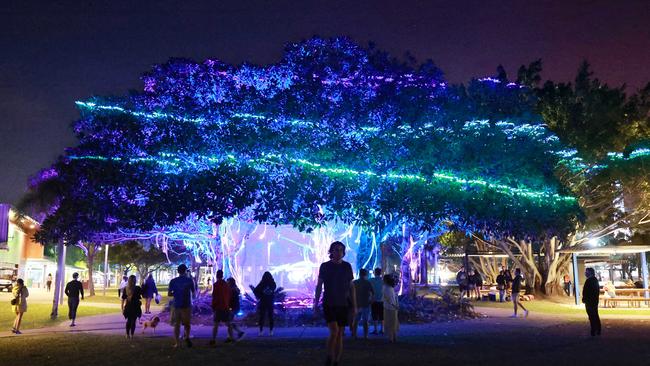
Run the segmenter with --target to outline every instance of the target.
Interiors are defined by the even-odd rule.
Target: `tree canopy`
[[[201,63],[175,58],[143,75],[144,90],[119,97],[94,97],[77,103],[83,117],[72,125],[80,142],[39,175],[25,203],[50,195],[55,202],[38,235],[39,241],[93,240],[95,234],[127,229],[145,231],[178,223],[193,215],[220,223],[223,218],[237,216],[246,220],[274,224],[291,224],[304,231],[335,219],[370,227],[382,227],[395,218],[424,230],[436,226],[440,220],[452,220],[465,228],[503,235],[563,234],[571,230],[580,216],[577,202],[553,175],[563,147],[558,138],[534,117],[530,89],[498,78],[474,79],[465,87],[449,86],[433,62],[416,65],[399,61],[374,48],[364,48],[344,38],[314,39],[288,46],[280,62],[265,66],[245,64],[236,67],[211,59]]]

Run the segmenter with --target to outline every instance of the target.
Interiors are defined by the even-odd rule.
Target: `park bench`
[[[627,303],[629,307],[639,307],[643,301],[647,306],[650,302],[650,299],[643,297],[631,296],[625,297],[627,296],[615,297],[613,298],[609,297],[599,296],[600,300],[602,300],[604,307],[612,307],[613,304],[623,303]]]

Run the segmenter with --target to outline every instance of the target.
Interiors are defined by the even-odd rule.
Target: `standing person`
[[[144,285],[142,289],[142,295],[145,300],[145,314],[150,314],[150,310],[151,302],[154,297],[158,295],[158,291],[154,280],[152,274],[149,274],[146,279]]]
[[[219,323],[223,322],[226,325],[229,336],[232,340],[232,331],[230,327],[230,316],[229,312],[230,304],[230,298],[232,291],[230,287],[223,278],[224,275],[222,270],[218,270],[216,274],[216,280],[213,286],[211,307],[213,311],[213,327],[212,338],[209,343],[213,347],[216,343],[216,338],[218,331]]]
[[[367,270],[363,268],[359,270],[359,279],[354,281],[354,288],[356,292],[357,308],[352,327],[352,337],[356,340],[359,321],[361,321],[364,333],[364,339],[367,339],[368,335],[368,329],[369,327],[368,320],[370,313],[370,304],[371,300],[374,296],[374,291],[371,283],[367,280],[368,272]]]
[[[273,336],[274,320],[273,312],[274,308],[274,303],[276,284],[271,273],[267,271],[263,275],[261,280],[255,288],[253,292],[258,300],[259,322],[259,336],[263,336],[263,328],[265,316],[268,315],[269,319],[269,336]]]
[[[127,285],[128,283],[128,278],[125,274],[125,276],[123,276],[122,280],[119,285],[118,290],[118,296],[121,300],[122,296],[122,292]]]
[[[399,304],[397,295],[394,290],[396,283],[395,277],[388,274],[384,276],[384,285],[382,290],[384,306],[384,324],[386,335],[391,343],[395,343],[397,340],[397,333],[399,329],[399,322],[398,318]]]
[[[478,301],[481,301],[482,297],[481,290],[483,285],[483,281],[482,277],[478,271],[475,271],[472,280],[475,286],[475,291],[477,298]]]
[[[193,280],[186,275],[187,269],[186,264],[182,264],[177,267],[178,276],[170,281],[168,291],[168,296],[173,296],[172,313],[171,321],[174,328],[174,336],[175,342],[173,348],[179,347],[180,329],[181,322],[183,324],[185,340],[187,347],[192,347],[192,343],[190,339],[192,303],[192,297],[195,292],[195,288]]]
[[[565,294],[570,297],[571,295],[571,282],[570,278],[568,274],[565,274],[563,278],[563,282],[564,286],[563,286]]]
[[[473,270],[469,270],[466,277],[467,287],[468,297],[470,300],[474,297],[476,293],[475,288],[476,290],[476,285],[474,281],[474,272]]]
[[[141,287],[136,285],[136,275],[131,275],[128,279],[127,284],[122,293],[121,309],[124,316],[127,320],[126,325],[126,335],[127,339],[132,339],[133,337],[136,325],[136,320],[142,316],[141,301],[140,301],[143,291]]]
[[[12,290],[13,298],[11,302],[13,312],[16,314],[12,329],[12,333],[17,334],[21,334],[20,327],[24,313],[27,311],[27,302],[26,298],[29,296],[29,292],[27,288],[24,284],[23,279],[19,278],[16,281],[16,286]]]
[[[375,268],[374,273],[374,277],[369,280],[373,288],[373,295],[371,307],[371,313],[374,330],[371,334],[383,334],[383,290],[382,268]],[[378,323],[380,327],[379,333],[377,331],[377,327]]]
[[[234,317],[239,313],[240,309],[240,301],[241,293],[238,287],[234,278],[231,277],[226,280],[231,290],[230,303],[229,333],[231,336],[230,340],[237,342],[241,340],[245,336],[245,332],[240,329],[238,325],[234,321]],[[237,338],[233,339],[232,336],[236,330],[237,334]]]
[[[47,292],[50,292],[51,290],[52,279],[52,275],[53,274],[49,273],[46,280],[46,284]]]
[[[457,273],[456,276],[456,280],[459,287],[460,295],[461,300],[464,296],[467,290],[467,274],[463,265],[460,269]]]
[[[343,347],[343,336],[344,330],[348,322],[348,308],[352,305],[353,312],[356,313],[356,291],[354,291],[353,276],[353,272],[350,263],[342,260],[345,255],[345,246],[341,241],[336,241],[331,244],[328,252],[330,257],[329,261],[322,263],[319,269],[318,280],[315,291],[314,306],[314,312],[316,312],[319,304],[322,289],[324,286],[323,305],[323,312],[329,331],[329,336],[327,342],[327,354],[326,365],[332,365],[337,366],[341,358]]]
[[[585,305],[585,307],[590,323],[590,328],[591,336],[601,335],[601,324],[598,312],[599,294],[600,293],[599,282],[595,276],[595,272],[593,268],[586,268],[585,273],[587,279],[584,284],[583,291],[582,301]]]
[[[504,274],[506,285],[506,300],[507,298],[507,292],[510,290],[512,285],[513,279],[511,272],[508,268],[505,268],[504,270]]]
[[[69,318],[71,321],[70,327],[76,326],[75,322],[76,318],[77,310],[79,305],[80,299],[80,295],[82,300],[84,299],[84,293],[82,283],[76,279],[78,279],[78,273],[76,272],[72,274],[73,279],[69,282],[68,282],[65,288],[65,293],[68,298]]]
[[[519,300],[519,295],[521,288],[521,283],[522,279],[520,267],[515,270],[515,276],[512,282],[512,293],[511,293],[514,310],[514,314],[510,317],[516,318],[517,316],[518,307],[521,307],[524,311],[524,317],[527,317],[529,312],[528,311]]]
[[[504,302],[506,289],[506,282],[503,269],[501,270],[496,278],[497,288],[499,292],[499,302]]]

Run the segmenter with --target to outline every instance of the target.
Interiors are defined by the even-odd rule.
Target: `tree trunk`
[[[420,251],[420,284],[428,285],[426,284],[428,284],[428,261],[427,263],[428,255],[428,251],[423,247]]]
[[[50,315],[51,319],[56,319],[58,316],[58,309],[59,299],[63,290],[64,275],[65,263],[65,250],[64,245],[62,241],[57,243],[57,270],[55,276],[55,285],[54,289],[52,310]]]
[[[93,274],[94,258],[97,250],[95,244],[89,243],[87,249],[86,262],[88,269],[88,292],[91,297],[95,295],[94,283],[93,278]]]

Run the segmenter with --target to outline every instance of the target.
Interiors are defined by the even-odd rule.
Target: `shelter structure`
[[[640,257],[640,269],[643,285],[645,298],[650,298],[650,294],[648,290],[648,266],[645,253],[650,252],[650,245],[614,245],[594,246],[588,243],[577,245],[559,250],[558,253],[572,254],[572,266],[575,300],[576,304],[581,304],[581,287],[585,280],[580,277],[581,271],[584,272],[586,260],[591,259],[604,258],[611,261],[612,256],[623,254],[638,254]],[[582,257],[582,262],[579,261]]]

